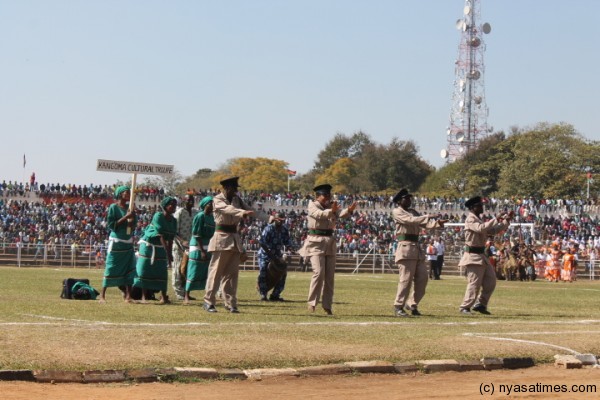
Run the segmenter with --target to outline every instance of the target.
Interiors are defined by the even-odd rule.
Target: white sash
[[[111,252],[112,251],[113,243],[133,243],[133,238],[127,239],[129,240],[124,240],[114,237],[109,237],[109,243],[107,251],[107,254]]]
[[[142,240],[139,240],[139,243],[143,243],[147,245],[145,246],[149,246],[152,247],[151,264],[152,265],[154,264],[155,256],[155,248],[164,248],[164,246],[160,245],[155,245],[146,241]]]

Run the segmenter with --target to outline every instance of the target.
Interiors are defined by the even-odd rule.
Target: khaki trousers
[[[466,265],[466,272],[468,283],[463,301],[460,307],[462,309],[469,309],[477,303],[487,307],[488,303],[496,285],[496,277],[494,269],[490,263],[485,263],[485,265]],[[480,289],[481,289],[481,293],[479,294]]]
[[[428,280],[428,270],[424,260],[410,259],[412,260],[399,260],[397,264],[399,268],[399,282],[394,306],[399,307],[403,307],[407,305],[412,309],[416,308],[424,296]],[[409,293],[414,280],[414,289],[410,299],[408,299]]]
[[[214,251],[210,261],[205,294],[204,301],[211,305],[215,305],[216,299],[216,294],[220,286],[222,293],[225,307],[232,308],[237,308],[237,291],[239,271],[240,253],[236,250],[228,250],[224,251]]]
[[[308,298],[308,305],[312,306],[316,306],[319,302],[321,295],[323,308],[328,309],[332,308],[334,289],[334,280],[336,261],[336,255],[312,255],[310,259],[313,271]]]

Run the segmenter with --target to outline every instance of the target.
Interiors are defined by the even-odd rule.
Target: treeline
[[[313,168],[308,173],[295,175],[289,182],[291,192],[310,192],[315,185],[326,182],[332,184],[339,193],[390,193],[402,187],[430,196],[445,196],[468,197],[476,194],[503,198],[518,197],[555,198],[586,198],[589,186],[590,197],[598,198],[600,186],[594,175],[600,172],[600,142],[585,139],[570,124],[549,124],[543,123],[529,129],[511,128],[510,133],[498,132],[482,140],[479,146],[460,159],[436,169],[420,156],[418,147],[413,141],[394,138],[387,144],[376,143],[368,134],[359,131],[351,135],[337,133],[318,154]],[[193,176],[183,177],[178,174],[167,180],[152,182],[180,194],[190,189],[216,188],[223,177],[233,175],[240,176],[244,191],[284,192],[288,189],[288,162],[260,157],[231,159],[216,170],[201,168]]]

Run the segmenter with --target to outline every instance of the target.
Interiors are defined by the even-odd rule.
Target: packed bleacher
[[[99,201],[112,202],[114,190],[117,185],[99,185],[91,184],[77,185],[68,183],[53,183],[39,184],[35,181],[26,184],[3,180],[0,184],[0,197],[8,198],[25,197],[33,201],[37,200],[41,200],[47,203],[54,201],[74,202],[87,201]],[[165,195],[165,189],[149,185],[141,185],[136,188],[136,195],[140,201],[160,202]]]
[[[77,244],[92,251],[105,251],[108,234],[106,223],[106,209],[113,200],[114,186],[56,184],[26,185],[3,182],[0,186],[0,244],[2,248],[19,246],[29,250],[45,244],[51,253],[53,248]],[[515,210],[516,216],[514,223],[534,223],[534,233],[528,228],[515,226],[498,239],[522,240],[531,245],[544,246],[558,239],[566,245],[577,242],[584,257],[592,249],[600,249],[600,221],[595,201],[571,200],[549,200],[519,199],[501,200],[489,199],[485,218],[491,218],[494,213],[507,209]],[[340,220],[337,227],[340,253],[356,254],[373,253],[392,255],[395,250],[394,224],[391,215],[391,195],[347,195],[337,194],[335,199],[345,206],[356,200],[359,206],[351,218]],[[283,210],[295,247],[299,247],[307,234],[306,206],[312,195],[297,193],[268,193],[250,192],[241,194],[245,202],[263,209],[267,214]],[[414,196],[414,207],[422,213],[429,213],[453,223],[463,223],[467,213],[463,198],[433,198]],[[136,189],[138,222],[134,235],[139,238],[152,217],[165,191],[160,188],[142,186]],[[260,219],[250,219],[242,227],[242,236],[247,250],[258,250],[258,238],[266,222]],[[462,250],[462,229],[456,226],[450,226],[433,234],[444,239],[449,252],[459,254]],[[216,190],[187,190],[197,198],[196,205],[206,194],[215,195]]]

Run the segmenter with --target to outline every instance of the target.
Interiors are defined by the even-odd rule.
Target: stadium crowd
[[[0,247],[22,247],[28,252],[38,251],[41,246],[46,246],[48,254],[58,256],[61,247],[74,245],[90,251],[104,253],[107,245],[106,210],[112,199],[114,186],[53,184],[39,185],[35,181],[31,186],[4,182],[0,186]],[[536,226],[534,238],[529,227],[513,227],[498,240],[523,241],[527,244],[541,248],[558,241],[564,249],[574,243],[578,243],[580,256],[586,259],[593,250],[595,260],[600,250],[600,218],[597,205],[594,201],[548,199],[544,200],[526,199],[501,200],[487,199],[486,219],[502,210],[514,210],[516,215],[514,223],[532,223]],[[360,205],[350,218],[339,221],[336,229],[339,240],[338,251],[347,254],[362,254],[371,252],[392,255],[395,250],[394,223],[391,216],[393,205],[389,196],[336,194],[335,199],[343,206],[355,201]],[[312,197],[296,193],[280,194],[251,192],[242,194],[244,201],[269,214],[279,211],[284,212],[294,247],[299,248],[307,234],[306,204]],[[415,208],[421,212],[432,214],[451,223],[463,223],[467,215],[463,199],[415,197]],[[137,205],[138,223],[133,236],[139,238],[158,207],[157,203],[165,194],[164,189],[142,186],[136,192],[140,201]],[[266,223],[265,219],[256,218],[242,223],[241,232],[247,250],[259,250],[258,238]],[[445,241],[448,254],[459,255],[462,250],[462,233],[460,227],[449,226],[435,234]],[[216,195],[216,189],[203,190],[188,190],[198,201],[207,195]],[[27,187],[32,193],[27,198]]]
[[[82,199],[97,200],[102,199],[112,201],[114,192],[116,185],[96,185],[92,183],[88,185],[79,185],[62,183],[52,183],[40,184],[36,181],[26,182],[15,182],[3,180],[0,184],[0,198],[26,197],[33,200],[40,200],[48,202],[54,199],[65,201],[78,201]],[[143,185],[136,188],[136,194],[140,200],[145,201],[159,202],[165,195],[165,189],[149,185]]]

